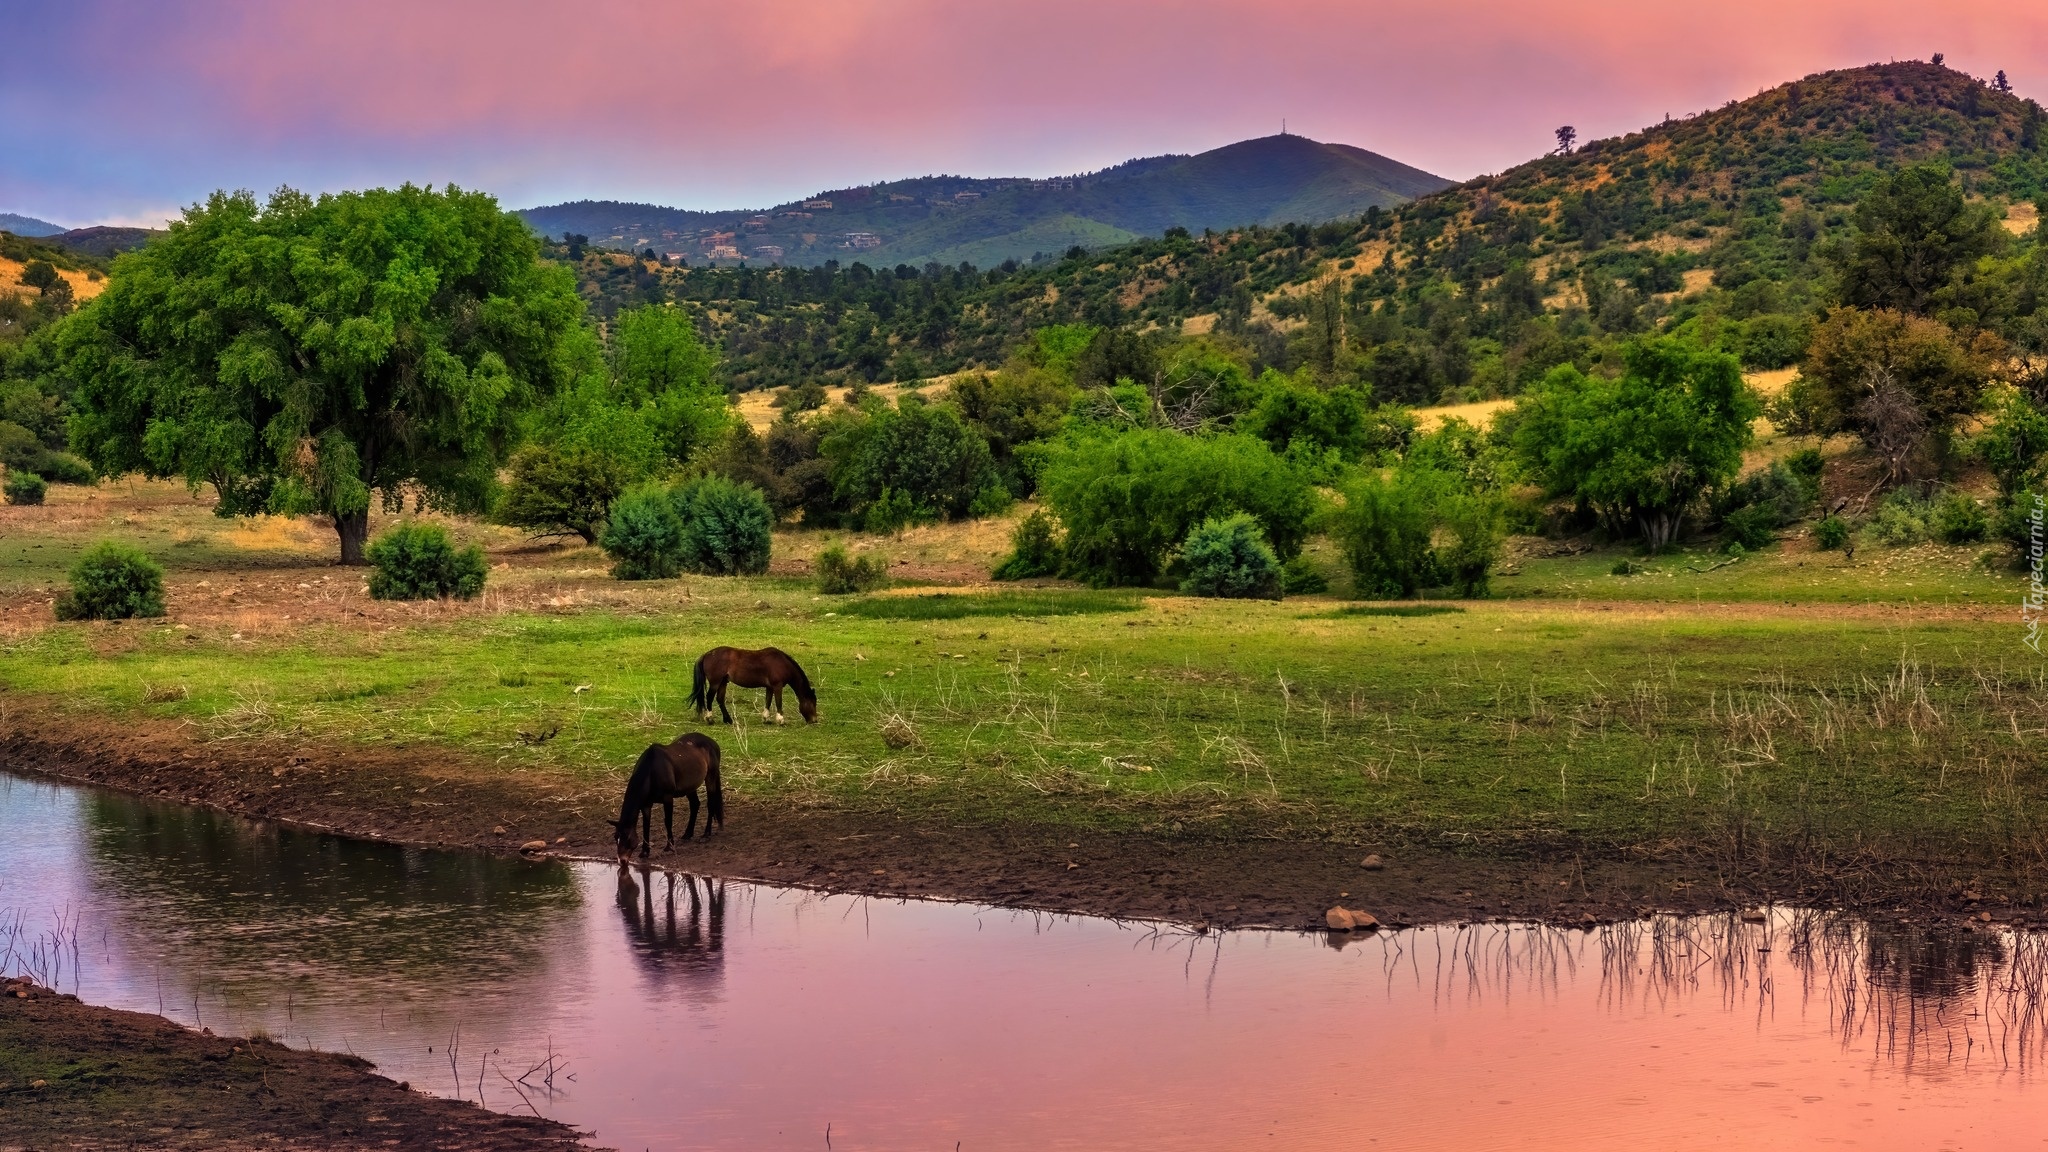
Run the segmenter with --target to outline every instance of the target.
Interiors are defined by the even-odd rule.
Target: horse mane
[[[785,656],[789,661],[793,674],[790,685],[796,692],[801,700],[815,701],[815,693],[802,666],[785,652]]]
[[[625,790],[619,819],[621,823],[630,820],[637,812],[636,800],[642,799],[648,789],[647,782],[653,761],[664,754],[663,746],[659,745],[649,745],[638,758]]]

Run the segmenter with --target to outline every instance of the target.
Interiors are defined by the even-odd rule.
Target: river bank
[[[1394,925],[1504,918],[1577,925],[1658,911],[1705,912],[1772,902],[1872,911],[1923,921],[1975,919],[2020,925],[2048,922],[2020,882],[1932,860],[1894,871],[1851,869],[1827,875],[1806,867],[1731,869],[1710,859],[1602,854],[1555,844],[1480,844],[1459,852],[1392,839],[1348,843],[1193,832],[1168,835],[1078,832],[1070,826],[934,822],[734,796],[722,832],[654,851],[652,864],[671,870],[873,896],[942,899],[1057,912],[1231,927],[1315,928],[1333,903],[1363,908]],[[513,768],[438,747],[367,747],[308,742],[199,740],[189,726],[134,718],[110,721],[24,708],[17,697],[0,717],[0,768],[31,776],[83,783],[359,838],[429,847],[608,860],[616,783],[526,766]]]
[[[573,1128],[547,1119],[497,1114],[464,1102],[435,1097],[375,1074],[369,1062],[344,1054],[295,1050],[264,1038],[231,1038],[186,1028],[157,1016],[93,1006],[20,978],[0,983],[0,1149],[107,1148],[225,1152],[283,1147],[338,1152],[397,1147],[454,1152],[549,1152],[586,1148]]]

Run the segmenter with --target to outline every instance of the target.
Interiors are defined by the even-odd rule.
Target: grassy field
[[[1258,837],[1396,840],[1508,854],[1574,852],[1709,855],[1730,865],[1828,870],[1955,865],[2017,873],[2048,860],[2038,739],[2048,726],[2048,682],[2018,623],[2019,578],[1967,548],[1862,549],[1853,563],[1795,541],[1709,572],[1709,554],[1657,557],[1642,575],[1611,575],[1619,550],[1520,558],[1492,601],[1364,606],[1325,596],[1246,604],[1167,595],[917,581],[871,597],[819,598],[801,575],[817,533],[778,538],[778,566],[767,577],[619,584],[593,549],[534,549],[495,529],[466,528],[493,549],[492,587],[479,603],[402,605],[367,600],[356,572],[328,566],[333,537],[312,521],[218,522],[178,488],[112,486],[0,517],[0,704],[114,719],[132,714],[188,723],[211,741],[278,737],[458,751],[563,780],[618,779],[644,745],[695,725],[685,703],[694,656],[714,644],[785,647],[807,666],[821,693],[823,723],[763,724],[757,693],[743,693],[725,743],[732,789],[762,799],[923,819]],[[167,562],[171,613],[162,621],[56,626],[47,596],[82,543],[107,534],[139,540]],[[1003,534],[986,525],[874,545],[919,569],[959,570],[992,560]]]

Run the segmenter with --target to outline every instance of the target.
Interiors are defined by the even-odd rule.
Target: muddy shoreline
[[[1654,912],[1703,912],[1781,901],[1930,921],[1991,918],[2004,923],[2048,923],[2035,898],[1981,871],[1925,862],[1882,869],[1865,865],[1830,874],[1743,872],[1678,855],[1619,858],[1548,846],[1453,851],[1391,839],[1343,843],[1206,834],[1162,837],[1025,826],[940,826],[882,815],[768,804],[729,794],[726,830],[652,854],[653,866],[705,875],[884,897],[915,897],[1216,927],[1319,928],[1333,903],[1369,911],[1389,926],[1503,918],[1577,925]],[[557,772],[475,761],[440,746],[344,747],[257,741],[197,741],[182,726],[143,719],[102,722],[14,707],[0,714],[0,770],[98,786],[371,840],[512,854],[541,840],[540,855],[610,860],[611,786]],[[1364,857],[1377,854],[1383,866],[1369,870]]]
[[[376,1074],[368,1062],[346,1055],[288,1048],[267,1039],[229,1038],[189,1029],[157,1016],[93,1006],[23,980],[0,982],[0,1149],[76,1149],[227,1150],[291,1148],[343,1152],[387,1148],[495,1152],[558,1152],[589,1148],[569,1126],[536,1117],[506,1115],[420,1092]]]

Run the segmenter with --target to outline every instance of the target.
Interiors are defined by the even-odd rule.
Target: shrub
[[[880,519],[893,530],[905,523],[966,516],[988,488],[1002,484],[987,442],[948,405],[929,404],[915,396],[903,396],[895,408],[877,408],[865,417],[846,421],[826,435],[820,449],[830,461],[831,484],[844,509],[864,516],[875,531],[873,505],[886,500],[894,504]]]
[[[1436,573],[1455,587],[1462,598],[1483,597],[1489,589],[1491,569],[1498,562],[1505,533],[1505,506],[1498,497],[1485,493],[1454,491],[1437,495],[1434,521],[1450,538],[1437,549],[1431,561]]]
[[[1282,566],[1282,592],[1287,595],[1301,595],[1326,592],[1330,586],[1327,578],[1312,565],[1305,554],[1296,555]]]
[[[1922,542],[1928,538],[1930,530],[1928,521],[1930,510],[1926,502],[1910,489],[1901,488],[1894,491],[1881,503],[1872,524],[1872,532],[1883,543],[1894,546],[1903,546]]]
[[[71,589],[54,604],[58,620],[120,619],[164,616],[162,569],[140,550],[109,540],[91,547],[75,564],[70,573]]]
[[[993,578],[999,580],[1014,580],[1058,575],[1064,563],[1064,548],[1056,532],[1055,520],[1042,510],[1036,510],[1018,524],[1012,535],[1012,553],[993,572]]]
[[[34,470],[48,482],[76,485],[91,485],[95,479],[94,471],[88,463],[76,456],[61,452],[46,452]]]
[[[758,574],[767,570],[771,554],[774,513],[767,499],[759,489],[715,474],[692,479],[672,489],[670,496],[682,526],[680,561],[685,570],[717,575]]]
[[[821,550],[814,563],[815,582],[820,594],[841,595],[874,590],[886,583],[888,562],[884,557],[872,554],[850,557],[842,547],[835,545]]]
[[[1074,441],[1051,455],[1040,481],[1040,494],[1065,527],[1067,570],[1095,585],[1148,585],[1158,579],[1168,555],[1203,520],[1244,512],[1257,521],[1271,549],[1283,560],[1298,554],[1318,505],[1308,478],[1261,441],[1239,435],[1193,436],[1159,429],[1140,429]]]
[[[1818,487],[1809,483],[1784,462],[1780,461],[1729,486],[1717,503],[1717,509],[1725,520],[1741,509],[1761,509],[1751,518],[1768,521],[1768,527],[1776,528],[1797,520],[1818,494]]]
[[[1247,514],[1240,513],[1224,518],[1206,520],[1190,532],[1181,549],[1181,562],[1187,573],[1180,586],[1182,591],[1206,597],[1280,599],[1282,594],[1282,571],[1280,562],[1265,541],[1256,521]]]
[[[1427,493],[1409,476],[1399,473],[1390,481],[1368,473],[1343,491],[1345,505],[1332,516],[1332,535],[1342,549],[1353,571],[1355,596],[1370,599],[1413,597],[1419,589],[1437,583],[1431,546],[1433,525]]]
[[[1636,574],[1637,570],[1628,559],[1624,558],[1617,561],[1610,569],[1610,575],[1627,577]]]
[[[2048,453],[2048,415],[2023,392],[2013,392],[1999,406],[1995,416],[1975,442],[1975,454],[1985,463],[1996,479],[2000,496],[2008,497],[2040,479],[2043,455]]]
[[[1821,519],[1814,527],[1814,538],[1817,547],[1823,550],[1837,550],[1844,547],[1850,537],[1850,526],[1841,516],[1831,514]]]
[[[1825,465],[1824,458],[1818,448],[1806,448],[1798,451],[1787,457],[1784,463],[1791,473],[1805,484],[1813,495],[1817,497]]]
[[[1775,538],[1775,530],[1780,522],[1777,509],[1768,504],[1753,504],[1738,509],[1727,516],[1723,523],[1723,535],[1731,546],[1739,546],[1745,551],[1754,551],[1770,544]]]
[[[898,536],[907,528],[915,524],[929,522],[937,518],[929,507],[918,503],[907,491],[885,487],[876,499],[868,504],[861,520],[862,526],[871,533]]]
[[[674,577],[682,570],[684,525],[666,491],[651,485],[630,489],[615,501],[599,545],[613,558],[612,576],[622,580],[661,579]]]
[[[2030,490],[2022,490],[1999,503],[1992,526],[1994,534],[2013,548],[2018,557],[2023,560],[2029,559],[2036,542],[2033,533],[2037,509],[2044,511],[2044,519],[2048,519],[2048,506],[2040,505],[2041,496]],[[2048,535],[2044,535],[2042,544],[2048,548]]]
[[[616,456],[580,447],[531,445],[518,451],[510,461],[511,477],[498,511],[499,522],[544,535],[573,534],[594,545],[605,527],[612,504],[628,484],[627,468]]]
[[[1929,527],[1939,539],[1948,544],[1966,544],[1982,541],[1988,533],[1990,526],[1987,516],[1978,501],[1966,493],[1952,490],[1933,506]]]
[[[0,421],[0,466],[4,466],[10,474],[25,471],[36,471],[47,450],[40,439],[27,428],[11,421]]]
[[[369,544],[365,554],[373,568],[369,583],[371,597],[382,600],[414,600],[443,598],[472,599],[484,588],[487,566],[481,547],[457,548],[446,529],[438,525],[412,522],[395,526]]]
[[[48,486],[43,478],[30,471],[9,469],[3,489],[6,501],[10,505],[43,505]]]
[[[33,473],[48,482],[85,485],[94,482],[94,473],[90,465],[76,456],[49,449],[37,435],[22,425],[11,421],[0,420],[0,463],[10,475],[18,473]]]

